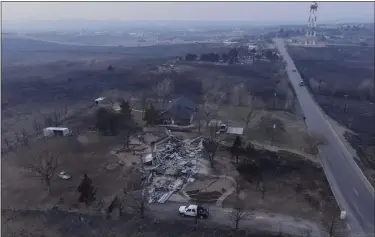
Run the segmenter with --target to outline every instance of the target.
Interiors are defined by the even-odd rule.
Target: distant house
[[[159,112],[159,117],[160,123],[165,124],[167,124],[182,125],[182,126],[191,124],[195,114],[197,110],[197,106],[194,102],[183,96],[178,98],[168,102],[168,103],[164,108],[160,114]]]

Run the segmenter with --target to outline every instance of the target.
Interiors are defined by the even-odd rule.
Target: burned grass
[[[185,220],[156,220],[149,218],[142,220],[137,219],[132,215],[127,215],[118,220],[106,220],[101,216],[96,216],[80,214],[55,210],[51,211],[20,211],[2,210],[2,225],[1,236],[27,236],[31,237],[42,236],[49,236],[54,237],[61,236],[83,236],[97,237],[107,236],[118,237],[122,236],[135,237],[175,237],[179,236],[184,237],[222,237],[226,236],[239,237],[283,237],[279,234],[259,233],[260,232],[242,230],[236,231],[222,225],[215,224],[205,225],[202,222],[195,226],[194,222],[188,222]]]
[[[254,208],[254,207],[268,211],[275,212],[317,220],[321,220],[321,205],[330,201],[333,196],[323,171],[320,167],[304,159],[300,159],[292,156],[287,152],[273,152],[265,150],[253,150],[251,154],[241,157],[241,163],[236,166],[239,173],[247,182],[244,189],[244,193],[243,197],[248,208]],[[224,207],[230,207],[235,203],[236,195],[232,194],[222,202]],[[334,202],[330,204],[336,205]]]

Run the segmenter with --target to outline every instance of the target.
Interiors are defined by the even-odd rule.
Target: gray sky
[[[307,21],[310,2],[2,2],[2,17],[3,21],[26,20],[49,20],[72,19],[107,20],[234,20],[267,21],[282,21],[303,22]],[[370,20],[374,18],[374,2],[320,2],[318,10],[318,21],[334,21],[338,19],[363,19]]]

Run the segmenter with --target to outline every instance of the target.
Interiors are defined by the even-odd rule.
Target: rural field
[[[319,137],[308,134],[294,92],[289,84],[282,62],[271,49],[262,49],[259,58],[248,63],[201,60],[188,60],[187,54],[208,55],[235,54],[231,47],[206,44],[155,46],[135,48],[64,46],[33,40],[29,44],[24,40],[3,42],[3,50],[10,63],[3,65],[2,96],[2,210],[3,223],[2,235],[9,236],[32,234],[50,236],[119,236],[125,232],[129,236],[211,236],[218,223],[227,223],[218,236],[286,236],[291,233],[305,236],[322,231],[346,234],[341,222],[337,219],[339,211],[317,157],[317,148],[322,142]],[[178,214],[177,205],[190,202],[202,204],[216,211],[217,215],[208,227],[200,220],[198,224],[180,219],[172,221]],[[69,127],[70,135],[58,137],[43,137],[44,127]],[[237,219],[237,224],[241,221],[253,222],[252,232],[237,226],[233,232],[235,210],[244,214],[248,218]],[[255,212],[266,214],[273,220],[269,228],[256,226]],[[91,181],[87,192],[91,199],[82,203],[80,194],[85,180]],[[181,113],[189,106],[194,107],[187,118],[180,119]],[[166,210],[165,219],[157,218],[160,208]],[[108,103],[95,103],[97,97],[106,97]],[[228,131],[220,132],[219,127],[224,124],[228,126]],[[229,133],[230,129],[244,131],[240,133]],[[43,61],[45,54],[49,54],[48,62]],[[20,62],[16,57],[25,58],[18,64],[10,62]],[[70,178],[64,178],[61,172],[68,174]],[[69,60],[75,54],[77,61]],[[30,52],[25,55],[25,46]],[[45,231],[45,226],[54,226]]]

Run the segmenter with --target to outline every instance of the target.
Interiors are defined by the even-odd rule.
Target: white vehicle
[[[293,68],[292,71],[295,72],[297,71],[296,68]]]
[[[305,84],[302,80],[299,84],[300,86],[304,86]]]
[[[342,220],[345,220],[346,218],[346,213],[347,215],[346,211],[341,211],[340,216],[341,221]]]
[[[217,134],[224,133],[227,131],[227,125],[225,124],[221,124],[218,129]]]
[[[71,175],[67,174],[67,173],[63,171],[61,172],[60,172],[58,176],[62,179],[67,180],[69,180],[71,177]]]
[[[209,210],[206,208],[201,207],[203,206],[198,205],[190,204],[192,205],[184,206],[180,206],[179,209],[179,213],[181,216],[185,216],[196,217],[203,219],[204,218],[208,218],[209,214]]]

